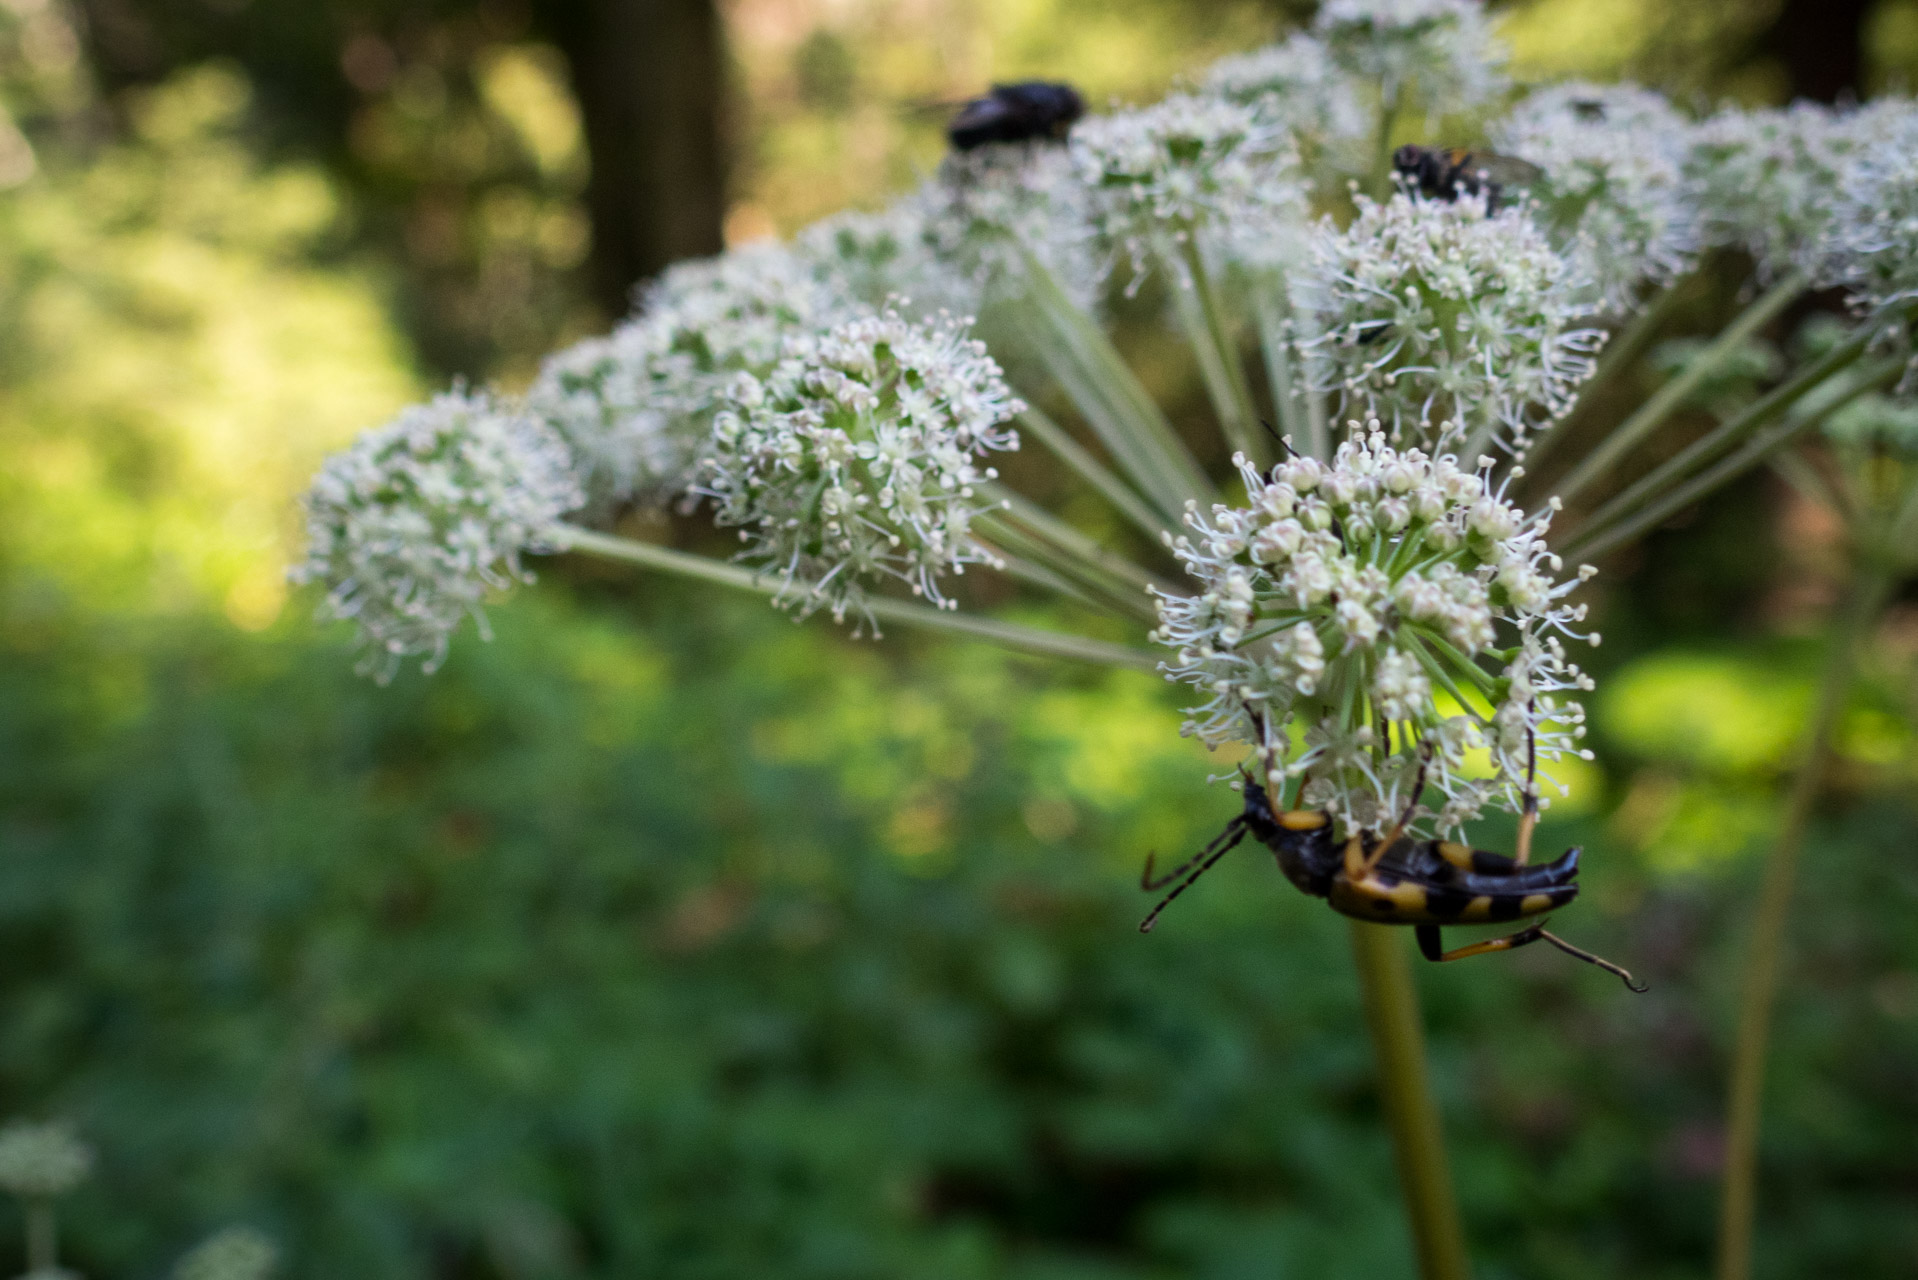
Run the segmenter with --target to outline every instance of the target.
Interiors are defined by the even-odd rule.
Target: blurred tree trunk
[[[726,168],[723,141],[725,43],[714,0],[543,0],[537,17],[568,58],[583,118],[591,165],[588,199],[593,231],[593,288],[596,299],[615,317],[629,310],[633,286],[677,259],[717,252],[722,246]]]
[[[1757,51],[1781,62],[1788,76],[1791,95],[1831,103],[1845,96],[1863,97],[1865,62],[1865,26],[1873,0],[1785,0],[1771,26],[1759,38]]]

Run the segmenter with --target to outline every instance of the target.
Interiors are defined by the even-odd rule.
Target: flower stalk
[[[1863,568],[1834,627],[1806,742],[1776,841],[1768,855],[1752,929],[1731,1068],[1727,1107],[1725,1162],[1720,1208],[1716,1280],[1749,1280],[1756,1201],[1756,1171],[1767,1049],[1783,961],[1791,903],[1807,826],[1831,757],[1834,733],[1854,679],[1858,649],[1889,592],[1895,575],[1882,561]]]
[[[1410,969],[1403,950],[1401,931],[1363,921],[1349,921],[1351,943],[1376,1060],[1381,1098],[1392,1138],[1397,1169],[1421,1280],[1467,1280],[1470,1274],[1464,1236],[1445,1150],[1441,1122],[1429,1085],[1420,1012]]]
[[[1140,531],[1155,541],[1169,526],[1132,486],[1110,471],[1064,429],[1038,409],[1029,405],[1016,416],[1022,431],[1034,437]]]
[[[1597,557],[1651,529],[1755,465],[1760,464],[1805,431],[1829,419],[1833,414],[1867,393],[1895,382],[1906,367],[1903,359],[1894,357],[1876,362],[1827,396],[1818,396],[1808,408],[1802,400],[1773,429],[1754,434],[1743,447],[1700,474],[1636,510],[1596,528],[1589,524],[1564,548],[1567,556],[1589,559]]]
[[[1810,284],[1804,272],[1791,271],[1745,309],[1685,370],[1657,391],[1623,423],[1611,432],[1556,486],[1557,495],[1567,503],[1606,474],[1676,412],[1691,395],[1777,315],[1806,292]]]
[[[1137,670],[1155,670],[1158,659],[1151,653],[1088,637],[1056,632],[874,595],[864,601],[864,611],[876,622],[889,622],[965,635],[1017,651]],[[557,524],[544,531],[548,542],[559,550],[579,552],[660,570],[738,590],[771,596],[779,593],[783,584],[734,564],[566,524]]]
[[[1159,408],[1112,345],[1104,330],[1077,306],[1049,270],[1035,258],[1028,267],[1030,308],[1020,308],[1033,348],[1129,480],[1150,498],[1165,524],[1175,526],[1187,500],[1210,501],[1214,489]]]
[[[1565,439],[1575,425],[1585,420],[1587,406],[1602,402],[1602,393],[1623,371],[1631,367],[1652,343],[1685,294],[1692,276],[1684,276],[1665,286],[1620,330],[1609,338],[1602,349],[1591,377],[1581,386],[1578,401],[1573,409],[1536,435],[1526,450],[1525,461],[1528,468],[1536,469],[1540,460]]]
[[[1260,465],[1269,465],[1272,452],[1261,428],[1232,330],[1193,234],[1186,236],[1176,250],[1161,242],[1159,254],[1176,268],[1170,273],[1175,313],[1195,356],[1201,376],[1228,444]]]

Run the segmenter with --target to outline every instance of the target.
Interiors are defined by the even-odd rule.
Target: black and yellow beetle
[[[1503,922],[1540,917],[1576,898],[1579,849],[1572,848],[1551,863],[1526,864],[1535,809],[1524,814],[1518,858],[1439,840],[1415,840],[1404,835],[1412,810],[1386,835],[1372,842],[1366,832],[1355,832],[1342,844],[1336,840],[1332,816],[1321,810],[1274,811],[1267,790],[1248,776],[1244,782],[1244,808],[1207,847],[1167,876],[1154,880],[1149,857],[1141,885],[1149,891],[1180,881],[1140,924],[1141,932],[1150,931],[1164,908],[1249,834],[1272,850],[1282,872],[1302,892],[1325,899],[1339,913],[1376,923],[1411,925],[1424,958],[1441,963],[1542,941],[1619,976],[1635,993],[1647,990],[1623,968],[1569,944],[1545,930],[1543,920],[1509,935],[1445,951],[1440,932],[1443,925]]]

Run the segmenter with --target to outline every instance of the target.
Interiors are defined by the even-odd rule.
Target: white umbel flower
[[[572,445],[586,471],[588,490],[594,499],[659,505],[686,492],[707,449],[712,413],[723,385],[739,370],[762,372],[776,360],[788,335],[822,328],[855,310],[847,294],[783,245],[754,244],[710,258],[673,265],[643,294],[637,314],[605,338],[591,339],[549,358],[527,396],[528,411],[548,423]]]
[[[524,398],[526,412],[549,425],[573,446],[592,498],[604,503],[633,501],[650,506],[662,505],[687,489],[704,437],[684,418],[683,407],[656,389],[653,372],[674,360],[664,326],[629,321],[604,337],[588,339],[548,357]]]
[[[586,500],[568,446],[551,427],[484,394],[453,392],[404,410],[392,424],[367,432],[324,463],[305,499],[309,543],[306,560],[291,572],[296,581],[321,581],[328,588],[321,614],[356,621],[369,650],[365,668],[386,680],[406,655],[423,655],[429,672],[443,660],[450,636],[468,615],[485,628],[482,604],[489,595],[531,578],[522,556],[547,549],[546,530]]]
[[[94,1153],[64,1122],[36,1123],[16,1120],[0,1130],[0,1188],[18,1197],[43,1200],[69,1193],[85,1179],[93,1167]]]
[[[783,583],[778,602],[806,613],[823,606],[841,621],[849,610],[859,613],[867,591],[885,577],[898,579],[935,604],[951,606],[938,585],[943,575],[992,558],[970,535],[970,522],[986,505],[975,489],[997,473],[981,464],[986,453],[1017,448],[1017,435],[1003,424],[1021,409],[982,343],[967,337],[965,324],[946,317],[920,324],[891,311],[846,322],[821,335],[791,337],[780,362],[763,378],[740,373],[728,388],[715,427],[705,491],[716,503],[719,524],[739,526],[744,560]]]
[[[174,1280],[266,1280],[277,1267],[280,1252],[273,1241],[262,1232],[248,1226],[235,1226],[223,1229],[200,1243],[180,1260],[174,1271]]]
[[[1837,190],[1829,227],[1813,265],[1822,283],[1845,286],[1857,307],[1872,307],[1918,296],[1918,105],[1907,99],[1884,103],[1869,127],[1876,136],[1873,145],[1855,151]]]
[[[1400,109],[1416,107],[1434,115],[1467,111],[1502,91],[1507,82],[1503,70],[1506,54],[1476,0],[1329,0],[1320,7],[1311,29],[1340,67],[1376,86],[1384,100]]]
[[[970,312],[978,307],[979,286],[935,254],[923,202],[914,194],[875,211],[851,210],[829,216],[802,229],[794,238],[792,250],[831,291],[875,310],[901,299],[909,299],[915,314],[930,315],[942,309]]]
[[[1603,334],[1578,323],[1590,305],[1591,290],[1574,264],[1558,253],[1522,207],[1508,208],[1488,217],[1483,198],[1464,195],[1454,201],[1426,201],[1399,194],[1383,205],[1359,198],[1359,215],[1344,232],[1325,220],[1314,239],[1311,268],[1299,296],[1320,335],[1306,345],[1323,390],[1341,395],[1345,413],[1380,418],[1401,438],[1431,442],[1462,437],[1475,453],[1494,444],[1518,452],[1534,430],[1570,411],[1576,389],[1591,373]]]
[[[1203,83],[1207,93],[1249,107],[1261,122],[1289,133],[1307,162],[1328,151],[1347,167],[1357,167],[1361,160],[1353,151],[1354,144],[1369,144],[1370,123],[1350,74],[1336,64],[1320,40],[1302,31],[1279,43],[1245,54],[1223,58],[1209,69]]]
[[[1210,746],[1248,741],[1275,792],[1297,780],[1300,805],[1331,810],[1346,830],[1390,826],[1410,798],[1407,789],[1422,757],[1429,757],[1428,786],[1445,801],[1426,815],[1428,829],[1455,830],[1490,805],[1522,808],[1532,745],[1542,765],[1581,751],[1583,712],[1565,693],[1591,687],[1563,649],[1585,610],[1563,600],[1591,571],[1560,582],[1558,560],[1544,546],[1550,513],[1530,518],[1491,487],[1487,470],[1465,471],[1450,457],[1393,447],[1375,422],[1342,444],[1330,464],[1297,457],[1264,474],[1237,458],[1249,499],[1244,507],[1188,508],[1186,535],[1170,544],[1200,588],[1193,596],[1161,595],[1157,640],[1177,653],[1162,669],[1204,695],[1185,728]],[[1467,751],[1485,749],[1490,768],[1468,769]]]
[[[1086,310],[1094,305],[1103,277],[1096,258],[1086,188],[1068,150],[1052,140],[990,145],[947,155],[937,174],[914,195],[932,253],[973,288],[976,303],[1021,293],[1031,263],[1037,262],[1064,287],[1069,297]]]
[[[1664,285],[1691,268],[1704,244],[1701,216],[1683,175],[1693,125],[1657,93],[1634,86],[1569,82],[1536,90],[1490,131],[1497,149],[1540,166],[1545,176],[1526,190],[1539,205],[1540,217],[1573,234],[1571,252],[1596,287],[1600,308],[1621,315],[1635,304],[1641,285]]]
[[[1090,119],[1076,127],[1070,144],[1082,179],[1090,190],[1094,220],[1109,243],[1127,253],[1136,272],[1142,272],[1153,256],[1210,227],[1217,236],[1250,236],[1266,228],[1297,223],[1304,198],[1290,141],[1280,129],[1262,122],[1252,108],[1219,98],[1177,94],[1149,107]]]
[[[1853,163],[1897,145],[1910,106],[1906,101],[1891,98],[1848,111],[1800,101],[1784,109],[1724,110],[1699,124],[1686,169],[1712,242],[1741,247],[1753,257],[1762,278],[1773,279],[1796,267],[1814,267],[1828,258],[1835,209],[1850,182]]]

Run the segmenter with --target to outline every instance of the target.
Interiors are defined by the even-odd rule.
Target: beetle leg
[[[1428,961],[1443,962],[1458,960],[1492,952],[1514,949],[1541,940],[1572,956],[1620,977],[1630,991],[1641,994],[1650,989],[1647,985],[1638,982],[1624,968],[1568,943],[1547,931],[1542,921],[1517,933],[1461,947],[1448,952],[1443,950],[1439,925],[1423,924],[1415,927],[1415,936],[1422,954]]]
[[[1364,859],[1353,879],[1360,879],[1374,868],[1387,850],[1396,844],[1410,825],[1425,784],[1430,755],[1428,745],[1420,744],[1420,764],[1408,802],[1397,822]],[[1348,873],[1353,871],[1348,859]]]
[[[1539,937],[1566,953],[1620,977],[1629,990],[1641,994],[1649,990],[1649,985],[1637,982],[1629,972],[1622,967],[1570,944],[1544,930],[1541,924],[1538,928]]]
[[[1430,962],[1448,962],[1488,953],[1518,948],[1548,937],[1541,924],[1532,926],[1513,934],[1461,947],[1448,952],[1442,949],[1440,926],[1432,924],[1422,924],[1415,927],[1415,934],[1421,953]]]

